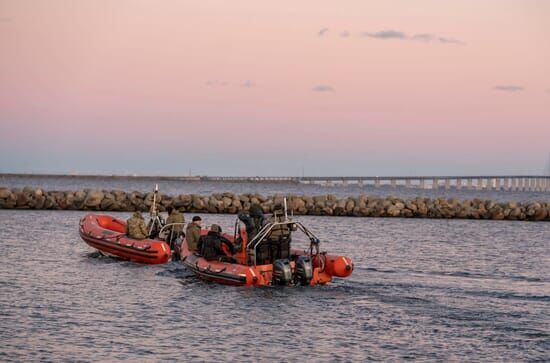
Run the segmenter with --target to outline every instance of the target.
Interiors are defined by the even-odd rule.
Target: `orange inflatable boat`
[[[183,240],[180,250],[183,264],[202,279],[223,284],[252,286],[293,285],[310,285],[325,284],[331,282],[334,277],[346,277],[351,275],[353,270],[353,263],[349,257],[333,255],[329,255],[325,252],[320,252],[319,245],[319,239],[300,222],[295,222],[285,217],[284,221],[268,223],[249,241],[246,230],[237,219],[233,236],[226,234],[222,235],[237,246],[237,251],[233,257],[226,251],[227,256],[223,256],[215,260],[208,260],[188,248],[187,241]],[[283,227],[288,231],[301,232],[306,235],[310,243],[309,248],[305,250],[291,249],[291,234],[280,236],[276,239],[271,238],[274,230]],[[208,231],[202,230],[200,235],[206,235]]]
[[[107,255],[142,263],[151,264],[159,264],[168,262],[171,258],[171,250],[168,244],[164,241],[156,239],[150,239],[138,240],[130,238],[126,234],[126,221],[120,220],[107,215],[92,214],[88,214],[80,220],[79,231],[81,237],[86,243],[100,252]]]

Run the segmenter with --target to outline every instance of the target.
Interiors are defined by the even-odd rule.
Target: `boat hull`
[[[171,257],[171,251],[169,245],[164,241],[152,239],[137,240],[129,237],[125,234],[126,228],[126,222],[107,215],[93,214],[89,214],[80,219],[79,233],[82,239],[90,246],[107,255],[127,260],[148,264],[161,264],[170,261]]]
[[[273,286],[273,265],[269,264],[252,266],[238,263],[215,261],[209,261],[188,249],[187,242],[184,238],[180,251],[182,258],[182,263],[198,277],[204,280],[221,284],[241,286]],[[344,256],[324,255],[319,260],[313,259],[313,275],[308,285],[323,285],[332,281],[333,276],[344,277],[351,275],[353,268],[353,264],[349,258]],[[292,250],[291,254],[295,256],[306,255],[306,251],[296,250]],[[293,273],[296,268],[294,260],[290,263]],[[232,236],[226,235],[224,236],[232,241]],[[208,232],[202,231],[202,235]]]

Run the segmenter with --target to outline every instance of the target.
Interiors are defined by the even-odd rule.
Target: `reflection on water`
[[[80,240],[77,231],[78,221],[84,212],[48,211],[1,211],[0,241],[3,252],[0,258],[0,361],[52,360],[57,361],[123,360],[140,361],[178,360],[237,361],[349,361],[418,359],[472,361],[479,360],[502,361],[548,360],[550,348],[550,224],[516,222],[305,217],[299,218],[315,230],[328,251],[349,255],[357,266],[352,276],[327,286],[286,288],[248,288],[224,286],[200,281],[176,262],[158,266],[146,266],[101,256]],[[232,230],[233,215],[203,215],[206,223],[220,223],[225,230]],[[117,217],[127,218],[128,214],[118,212]]]

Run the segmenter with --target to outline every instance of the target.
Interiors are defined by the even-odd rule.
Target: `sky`
[[[550,1],[517,0],[347,1],[247,1],[0,0],[0,173],[74,173],[83,174],[297,176],[347,175],[360,176],[515,174],[542,174],[550,157]]]

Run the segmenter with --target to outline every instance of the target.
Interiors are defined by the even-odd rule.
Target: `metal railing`
[[[316,251],[315,255],[319,255],[319,240],[313,232],[312,232],[300,222],[296,222],[286,217],[285,220],[280,222],[270,222],[263,226],[261,230],[248,242],[247,247],[247,253],[250,259],[251,258],[255,267],[257,264],[257,258],[256,260],[258,246],[267,238],[273,229],[278,226],[286,226],[290,231],[294,230],[294,226],[306,235],[310,241],[310,257],[313,257],[313,248],[315,245]]]

